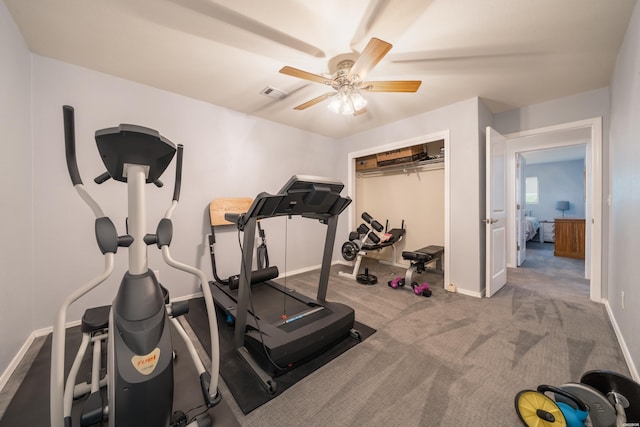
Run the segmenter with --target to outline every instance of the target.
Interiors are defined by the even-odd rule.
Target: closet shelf
[[[395,165],[381,166],[367,170],[357,171],[356,176],[361,177],[380,176],[380,175],[396,173],[409,173],[429,170],[444,169],[444,157],[439,157],[433,159],[410,162]]]

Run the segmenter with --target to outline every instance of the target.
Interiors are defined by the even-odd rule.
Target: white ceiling
[[[477,96],[495,113],[607,86],[636,0],[305,0],[4,0],[32,52],[47,56],[316,133],[339,138]],[[340,116],[327,110],[325,102],[298,112],[293,107],[326,92],[328,87],[278,73],[284,64],[317,74],[328,74],[328,61],[337,54],[361,50],[372,36],[394,44],[389,54],[367,75],[367,80],[423,80],[418,93],[365,93],[368,113],[358,116]],[[279,101],[260,94],[268,85],[289,94]]]

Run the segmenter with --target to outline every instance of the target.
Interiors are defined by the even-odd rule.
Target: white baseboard
[[[378,261],[379,263],[392,266],[405,269],[409,268],[411,266],[408,264],[404,264],[397,262],[388,260],[384,260],[380,259]]]
[[[22,346],[0,377],[0,391],[2,390],[26,353],[36,337],[35,332],[32,332],[27,338]]]
[[[171,298],[170,302],[177,302],[189,300],[191,299],[203,297],[203,292],[201,291],[196,293],[177,297],[175,298]]]
[[[290,271],[279,275],[278,278],[282,278],[299,274],[314,270],[319,270],[321,267],[321,265],[316,265],[308,267],[307,267],[296,270]]]
[[[456,289],[456,293],[473,297],[478,298],[483,298],[484,296],[484,292],[481,292],[471,291],[458,287]]]
[[[33,334],[37,337],[45,336],[53,332],[53,326],[47,326],[49,327],[42,328],[34,331]],[[76,320],[68,322],[67,321],[65,328],[67,329],[73,327],[78,326],[81,324],[81,320]]]
[[[640,376],[632,358],[628,348],[625,340],[622,334],[615,318],[612,311],[608,300],[604,300],[604,304],[610,321],[612,325],[626,362],[632,377],[636,382],[640,382]]]

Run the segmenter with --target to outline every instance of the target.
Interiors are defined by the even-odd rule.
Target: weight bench
[[[345,260],[350,261],[355,260],[354,268],[352,273],[339,271],[338,274],[355,280],[362,284],[373,284],[377,283],[377,276],[368,274],[368,270],[365,270],[365,274],[359,274],[362,258],[367,255],[367,252],[376,251],[389,247],[392,247],[392,254],[391,263],[396,263],[396,244],[401,241],[406,233],[403,219],[401,228],[394,228],[388,231],[388,220],[385,227],[366,212],[363,212],[361,216],[364,221],[372,227],[370,229],[365,223],[361,224],[355,232],[351,232],[349,236],[349,241],[345,242],[342,247],[342,254]],[[381,236],[376,233],[383,233],[383,229],[385,233]]]
[[[444,255],[444,247],[435,245],[430,245],[414,251],[403,251],[402,254],[403,259],[410,261],[410,265],[405,274],[405,283],[409,286],[412,282],[412,277],[414,272],[421,273],[427,270],[432,270],[440,274],[443,274],[442,263],[442,259]],[[435,262],[435,269],[427,268],[427,265]]]
[[[396,245],[403,237],[406,232],[406,229],[392,229],[387,233],[391,236],[386,241],[373,244],[364,244],[356,254],[356,261],[354,265],[353,272],[349,273],[341,271],[338,272],[339,275],[351,278],[357,281],[359,276],[373,277],[370,280],[374,285],[377,281],[377,277],[367,274],[363,275],[359,274],[362,260],[367,254],[367,252],[380,250],[386,247],[392,247],[392,254],[391,263],[394,263],[396,259]]]

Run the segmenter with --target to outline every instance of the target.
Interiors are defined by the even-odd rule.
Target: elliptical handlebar
[[[75,131],[74,116],[74,108],[66,104],[63,108],[63,120],[64,124],[65,148],[66,162],[71,180],[74,186],[82,183],[82,180],[78,168],[76,156]]]
[[[174,191],[171,204],[165,214],[164,218],[170,220],[174,210],[177,206],[179,199],[181,187],[182,166],[183,160],[183,145],[178,143],[177,147],[176,168],[176,173],[174,185]]]
[[[209,327],[211,347],[211,362],[210,371],[207,372],[188,336],[180,332],[180,328],[176,329],[183,337],[200,376],[201,387],[206,406],[211,407],[219,403],[221,397],[218,387],[218,375],[220,367],[219,356],[219,341],[217,321],[215,315],[210,314],[216,312],[212,294],[206,277],[200,269],[180,262],[173,259],[169,248],[172,232],[171,216],[178,203],[180,195],[183,158],[183,144],[177,144],[176,172],[172,202],[158,228],[157,236],[163,235],[168,236],[158,240],[158,245],[161,250],[164,261],[170,266],[178,270],[191,274],[199,280],[205,302]],[[162,226],[164,230],[163,233],[159,232]]]
[[[179,201],[181,186],[182,167],[183,161],[183,145],[178,143],[177,147],[176,170],[176,174],[175,178],[173,198],[174,201]]]
[[[63,108],[63,117],[65,141],[65,155],[69,174],[74,187],[80,196],[93,211],[96,218],[100,218],[104,216],[103,210],[100,206],[91,196],[84,187],[78,168],[76,156],[75,130],[74,117],[74,107],[66,105]]]

